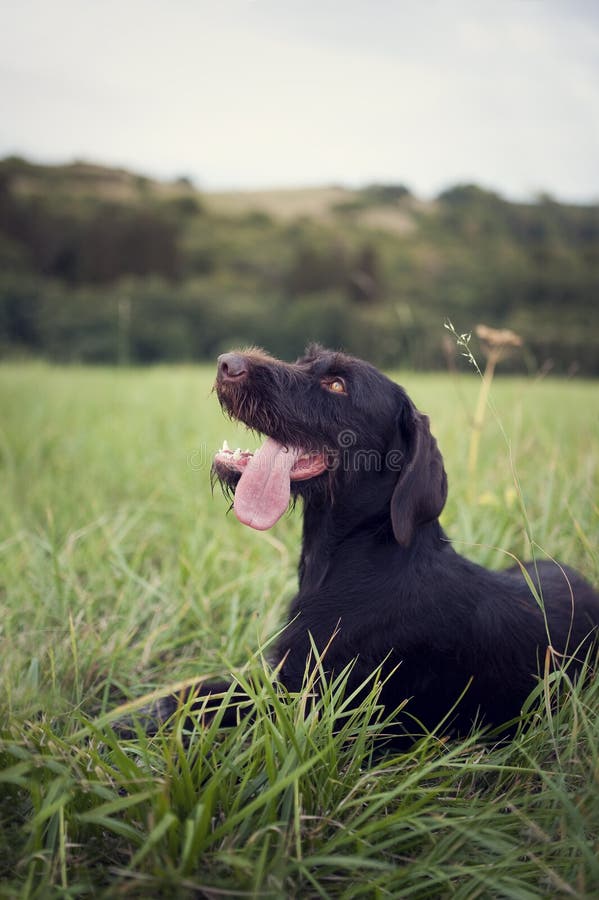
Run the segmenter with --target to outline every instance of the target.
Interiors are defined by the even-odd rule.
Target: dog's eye
[[[346,394],[347,392],[345,383],[343,379],[338,377],[329,380],[325,380],[322,382],[323,388],[324,387],[332,392],[342,394]]]

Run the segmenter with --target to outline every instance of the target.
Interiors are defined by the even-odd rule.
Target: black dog
[[[280,639],[273,662],[280,666],[279,676],[289,691],[300,691],[312,645],[323,652],[328,673],[339,672],[354,660],[348,688],[356,688],[380,665],[386,679],[380,697],[390,712],[408,697],[407,715],[398,730],[433,729],[453,707],[451,728],[466,732],[474,722],[496,727],[517,717],[550,648],[555,661],[571,655],[573,669],[589,649],[599,622],[599,596],[577,572],[549,561],[525,566],[539,596],[535,597],[518,566],[503,572],[490,572],[455,553],[438,520],[447,496],[447,481],[441,456],[425,415],[418,412],[404,390],[366,362],[313,345],[294,365],[281,362],[258,350],[225,354],[218,359],[216,390],[221,404],[229,415],[268,437],[256,455],[223,448],[214,459],[214,475],[234,495],[234,510],[240,521],[257,529],[270,528],[288,507],[290,498],[302,497],[304,508],[303,540],[299,569],[299,591],[291,603],[289,622]],[[227,691],[227,684],[204,685],[198,695]],[[161,705],[160,719],[176,709],[174,697]]]

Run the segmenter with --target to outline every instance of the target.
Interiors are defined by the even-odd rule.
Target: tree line
[[[514,203],[474,185],[457,185],[424,204],[403,185],[371,185],[306,216],[273,215],[263,208],[222,210],[185,178],[166,185],[131,173],[80,163],[64,166],[37,166],[16,157],[0,161],[0,354],[35,355],[58,361],[143,363],[210,359],[232,345],[256,343],[285,358],[294,357],[310,339],[341,347],[381,365],[438,368],[450,363],[451,350],[444,341],[443,321],[450,318],[462,332],[481,322],[518,331],[525,346],[508,364],[514,369],[599,374],[599,205],[569,206],[544,195],[531,203]]]

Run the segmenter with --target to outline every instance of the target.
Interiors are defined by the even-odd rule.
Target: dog
[[[311,653],[323,654],[323,666],[331,677],[351,666],[346,690],[357,690],[378,667],[382,674],[381,701],[387,714],[405,705],[397,717],[396,743],[435,729],[443,719],[447,733],[467,733],[473,725],[509,731],[544,667],[547,653],[558,664],[567,659],[573,673],[590,649],[599,625],[599,595],[577,571],[553,562],[526,563],[501,572],[489,571],[457,554],[438,521],[447,498],[447,480],[442,457],[426,416],[418,411],[404,389],[366,362],[313,344],[293,365],[282,362],[257,349],[223,354],[218,360],[215,390],[225,413],[266,437],[257,453],[233,451],[225,445],[214,457],[213,476],[232,497],[234,513],[242,524],[259,530],[270,528],[288,509],[290,500],[303,502],[303,532],[299,569],[299,589],[290,606],[287,625],[280,636],[272,662],[288,692],[301,691]],[[196,689],[198,705],[227,692],[229,685],[223,681]],[[172,714],[181,698],[164,698],[158,717],[161,721]],[[221,720],[225,726],[238,720],[233,701]]]

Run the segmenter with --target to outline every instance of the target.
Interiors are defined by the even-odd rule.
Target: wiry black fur
[[[354,659],[349,688],[359,686],[380,664],[388,677],[381,692],[385,708],[393,711],[407,697],[410,716],[398,723],[398,731],[415,732],[414,718],[432,730],[464,694],[452,714],[451,729],[466,732],[474,721],[496,727],[518,716],[551,647],[555,658],[573,654],[572,670],[590,647],[599,622],[599,596],[577,572],[547,561],[525,566],[543,601],[543,613],[518,567],[491,573],[456,553],[437,520],[446,500],[447,484],[442,458],[425,417],[418,412],[404,390],[367,363],[314,345],[292,366],[256,350],[226,357],[244,370],[239,378],[226,379],[221,358],[216,387],[221,405],[232,417],[286,445],[327,452],[329,470],[308,481],[292,482],[292,492],[303,499],[304,518],[298,592],[291,604],[288,625],[278,643],[273,662],[280,666],[280,677],[290,691],[300,691],[312,642],[321,651],[329,644],[324,662],[328,672],[339,672]],[[239,475],[220,467],[216,476],[233,492]],[[343,378],[348,393],[338,394],[326,389],[326,380],[334,376]],[[175,710],[177,699],[167,698],[159,711],[162,719]],[[228,689],[224,682],[202,687],[200,697]],[[232,707],[223,722],[235,722],[236,712]]]

